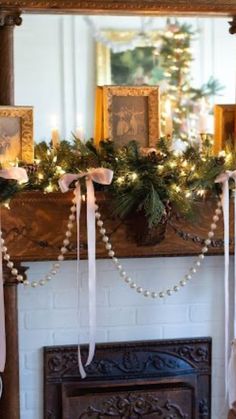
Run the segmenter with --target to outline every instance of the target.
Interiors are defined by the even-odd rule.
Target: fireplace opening
[[[134,419],[145,418],[172,419],[211,419],[211,338],[194,338],[192,339],[179,339],[98,344],[94,360],[90,366],[86,368],[87,375],[86,379],[81,379],[79,373],[76,346],[56,346],[44,348],[44,419],[103,419],[107,418]],[[82,356],[86,356],[86,348],[82,346]]]

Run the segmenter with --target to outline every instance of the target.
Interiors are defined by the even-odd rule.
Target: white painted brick
[[[43,351],[41,350],[34,350],[36,351],[26,352],[25,355],[25,367],[27,370],[31,370],[38,371],[42,370],[43,360]]]
[[[187,324],[179,325],[165,325],[163,326],[164,330],[163,338],[178,338],[197,337],[210,336],[214,335],[217,336],[221,336],[222,331],[220,327],[219,327],[217,323],[211,324],[213,323],[202,323],[198,324],[188,323]]]
[[[88,304],[88,294],[87,290],[80,291],[80,296],[78,295],[78,291],[73,289],[68,289],[70,290],[59,291],[55,293],[54,294],[54,307],[57,308],[77,308],[79,303],[81,307],[86,307]],[[108,291],[105,287],[101,289],[100,288],[97,294],[97,306],[107,306],[108,304]]]
[[[21,411],[21,414],[20,418],[23,419],[42,419],[42,412],[38,411],[34,409],[35,410],[25,410]]]
[[[212,419],[226,419],[227,417],[227,410],[225,406],[225,398],[223,397],[215,397],[213,394],[212,399]]]
[[[215,397],[220,397],[223,393],[224,395],[224,377],[222,380],[222,377],[218,378],[219,377],[214,377],[214,379],[212,383],[212,390],[214,394]]]
[[[41,392],[43,380],[43,370],[41,370],[41,372],[36,374],[36,373],[32,371],[23,372],[20,377],[21,390],[25,391],[29,391],[36,390],[34,391],[40,390]]]
[[[117,327],[111,328],[108,329],[108,338],[110,342],[119,341],[130,341],[154,339],[161,339],[162,337],[162,326],[158,326],[154,325],[156,326],[141,326],[125,327],[121,328]]]
[[[109,271],[102,270],[97,272],[97,281],[98,287],[102,286],[109,287],[113,288],[118,286],[121,282],[120,276],[119,275],[117,271],[113,268],[113,270],[109,270]],[[124,269],[128,274],[130,276],[135,280],[136,280],[136,271],[126,269],[126,267],[124,267]],[[84,274],[83,279],[84,282],[88,281],[87,280],[87,276],[88,275]]]
[[[20,391],[20,409],[22,410],[26,409],[26,392],[22,391]]]
[[[164,324],[167,323],[183,323],[187,321],[188,317],[188,307],[178,306],[159,306],[155,307],[137,307],[137,324],[143,325],[146,324],[146,325],[160,323]]]
[[[19,303],[19,309],[26,310],[48,309],[52,307],[52,303],[53,297],[52,293],[48,292],[46,295],[43,289],[43,288],[36,290],[30,290],[29,292],[26,290],[20,294]]]
[[[223,339],[224,334],[224,330],[222,327],[218,336],[213,336],[212,353],[213,359],[217,359],[218,360],[223,358],[224,356],[224,337]]]
[[[25,311],[24,313],[23,308],[21,312],[21,309],[17,310],[19,311],[18,314],[18,326],[19,330],[20,330],[24,329],[25,325],[24,323],[25,319]],[[19,289],[21,287],[18,287],[18,291]]]
[[[52,311],[46,310],[42,311],[37,311],[32,314],[26,313],[25,322],[27,329],[44,329],[63,328],[67,327],[68,328],[75,328],[78,323],[78,315],[76,310],[54,310]]]
[[[97,311],[97,325],[102,327],[109,326],[134,325],[135,323],[135,309],[133,308],[122,308],[124,307],[117,308],[113,308],[107,307],[109,308],[98,308]],[[81,310],[81,325],[83,326],[87,326],[88,324],[88,317],[87,310]]]
[[[125,283],[120,283],[119,286],[113,287],[114,288],[111,287],[109,291],[109,305],[113,307],[122,306],[136,306],[134,307],[143,306],[148,306],[152,305],[157,306],[164,304],[163,299],[157,299],[147,298],[130,289]]]
[[[61,331],[61,330],[54,333],[53,340],[53,344],[58,345],[74,344],[78,344],[78,341],[80,340],[80,343],[87,343],[89,338],[89,332],[88,330],[83,328],[84,329],[79,329],[72,331],[66,331],[68,330]],[[103,329],[99,328],[97,328],[96,333],[96,342],[106,342],[107,340],[107,331]],[[80,339],[77,338],[80,336]]]
[[[19,342],[19,346],[21,351],[26,350],[28,350],[40,348],[43,346],[50,345],[52,344],[52,334],[50,331],[42,330],[27,330],[23,329],[20,331]]]
[[[38,392],[34,391],[26,391],[26,408],[29,409],[40,410],[38,409],[42,407],[42,398],[40,397],[39,396]]]
[[[214,305],[213,307],[208,304],[200,304],[196,305],[192,305],[190,308],[190,320],[193,322],[210,322],[208,321],[222,323],[224,314],[223,313],[223,308],[219,308],[218,310],[214,310]]]
[[[98,301],[97,318],[98,322],[96,342],[138,340],[203,336],[213,336],[213,367],[212,371],[213,383],[213,410],[212,419],[221,419],[225,416],[218,412],[223,404],[224,360],[223,293],[223,257],[207,257],[201,270],[188,285],[169,298],[157,300],[146,299],[131,290],[120,280],[116,271],[109,260],[101,260],[97,262],[97,293]],[[21,419],[42,419],[42,347],[54,344],[78,344],[78,327],[77,304],[75,290],[77,289],[76,268],[75,262],[65,262],[59,275],[45,287],[35,290],[25,290],[21,287],[18,288],[20,305],[19,314],[20,345],[21,351],[20,362],[21,374]],[[194,258],[155,258],[153,259],[126,259],[122,260],[125,270],[132,276],[134,280],[145,288],[166,289],[178,280],[185,274]],[[51,267],[51,263],[32,264],[30,275],[32,279],[38,279]],[[81,263],[82,290],[84,295],[87,285],[87,261]],[[82,326],[80,333],[81,343],[88,341],[88,327]],[[86,302],[84,298],[82,313],[82,324],[87,325],[87,313]],[[217,300],[217,314],[213,311]],[[49,304],[53,294],[53,307]],[[34,300],[33,309],[30,307]],[[232,289],[232,275],[230,283]]]
[[[192,281],[188,282],[186,286],[182,288],[180,288],[179,292],[175,293],[171,296],[164,299],[164,303],[169,305],[170,304],[186,304],[203,303],[212,304],[222,296],[221,286],[213,288],[212,285],[212,281],[204,277],[204,278],[198,280],[195,277]],[[173,285],[170,280],[166,286],[166,288]]]

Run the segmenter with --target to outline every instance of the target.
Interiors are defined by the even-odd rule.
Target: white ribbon
[[[6,360],[6,341],[5,320],[4,296],[3,280],[2,257],[2,249],[1,236],[0,239],[0,373],[4,372]],[[5,179],[14,180],[23,183],[28,181],[27,173],[25,169],[16,167],[13,167],[8,169],[0,170],[0,177]],[[1,230],[1,213],[0,215],[0,232]]]
[[[228,397],[230,408],[236,400],[236,261],[235,257],[236,253],[236,194],[234,194],[234,340],[231,347],[230,360],[229,356],[230,322],[229,303],[229,178],[233,179],[236,187],[236,170],[234,171],[227,171],[218,176],[215,181],[217,183],[222,183],[222,203],[224,222],[224,253],[225,257],[224,278],[225,302],[225,393]]]
[[[76,182],[76,203],[77,237],[77,264],[80,256],[80,222],[81,200],[81,189],[79,180],[85,176],[87,193],[87,233],[88,255],[88,277],[89,299],[89,348],[88,357],[85,365],[88,366],[92,361],[94,356],[95,350],[96,318],[96,276],[95,253],[95,245],[96,241],[95,230],[95,194],[93,182],[95,182],[99,184],[108,185],[112,182],[113,174],[112,170],[104,168],[96,168],[77,174],[70,174],[70,173],[63,175],[59,181],[59,185],[62,192],[67,192],[72,182]],[[87,377],[81,360],[80,347],[78,349],[78,358],[80,374],[82,378]]]

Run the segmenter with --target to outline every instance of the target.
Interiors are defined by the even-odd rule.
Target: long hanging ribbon
[[[236,287],[236,261],[235,257],[236,253],[236,196],[234,193],[234,243],[235,241],[234,250],[234,340],[231,347],[231,353],[229,359],[229,349],[230,327],[229,298],[229,178],[233,179],[236,187],[236,171],[227,171],[217,177],[215,181],[217,183],[222,183],[222,203],[224,223],[224,253],[225,257],[224,280],[225,302],[225,393],[228,398],[229,406],[232,407],[232,403],[236,401],[236,313],[235,309]]]
[[[94,356],[95,350],[96,318],[96,275],[95,252],[95,194],[93,182],[95,182],[99,184],[108,185],[112,182],[113,174],[112,170],[104,168],[95,168],[79,174],[70,174],[70,173],[63,175],[59,181],[59,185],[62,192],[67,192],[72,182],[76,182],[76,207],[77,213],[76,217],[77,223],[77,264],[80,257],[79,251],[80,245],[80,221],[81,199],[81,189],[79,180],[85,176],[87,193],[87,232],[88,254],[88,278],[89,300],[89,350],[87,360],[85,365],[88,366],[92,361]],[[87,377],[81,360],[80,348],[78,348],[78,357],[80,374],[82,378]]]
[[[4,296],[3,280],[2,257],[2,249],[1,236],[0,239],[0,373],[4,372],[6,360],[6,343],[5,322]],[[8,169],[0,170],[0,177],[6,179],[13,180],[13,179],[23,183],[28,181],[28,177],[25,169],[16,167],[13,167]],[[1,231],[1,213],[0,215],[0,233]]]

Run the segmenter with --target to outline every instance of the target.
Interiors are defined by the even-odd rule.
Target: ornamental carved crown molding
[[[0,29],[1,27],[10,26],[20,26],[22,22],[21,14],[19,11],[7,10],[1,10],[0,8]]]
[[[136,13],[149,12],[153,14],[162,14],[166,13],[179,14],[184,13],[189,14],[193,13],[206,14],[226,15],[231,16],[236,14],[236,5],[235,0],[150,0],[123,0],[36,0],[0,0],[0,8],[6,9],[9,8],[17,8],[25,12],[30,12],[34,11],[41,12],[46,12],[46,11],[55,13],[63,11],[66,13],[87,12],[95,11],[100,12],[131,12]]]

